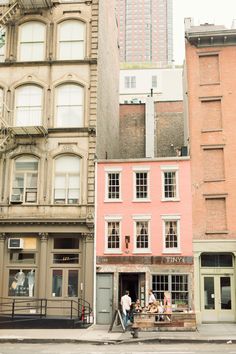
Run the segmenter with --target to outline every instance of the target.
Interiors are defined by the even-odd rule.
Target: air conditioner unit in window
[[[22,203],[23,201],[23,195],[21,194],[12,194],[11,197],[10,202],[13,203]]]
[[[9,238],[8,241],[8,249],[23,249],[24,244],[23,240],[24,241],[23,239],[19,238]]]

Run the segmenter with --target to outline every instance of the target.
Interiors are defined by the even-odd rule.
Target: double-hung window
[[[136,76],[125,76],[124,81],[125,79],[124,84],[125,88],[136,88]]]
[[[58,59],[63,60],[84,59],[85,55],[85,25],[83,22],[76,20],[66,20],[59,24],[59,32],[58,39],[59,37],[58,48]]]
[[[45,59],[45,47],[46,31],[46,27],[43,23],[35,21],[30,21],[25,23],[20,26],[19,39],[19,61],[40,61]]]
[[[15,120],[16,126],[38,126],[42,125],[42,108],[43,92],[42,88],[36,85],[22,85],[16,89],[15,94]]]
[[[83,114],[84,100],[84,88],[77,84],[64,84],[56,87],[56,127],[82,127],[84,122],[83,118],[84,112]]]
[[[18,158],[14,161],[13,182],[11,198],[11,202],[15,203],[19,202],[28,203],[37,203],[38,174],[38,159],[32,156],[25,156]]]
[[[138,168],[140,167],[136,168],[133,168],[134,184],[134,200],[137,201],[148,201],[149,199],[149,173],[148,169],[144,168]]]
[[[115,216],[113,217],[106,217],[105,220],[105,252],[110,253],[120,253],[121,251],[121,217]]]
[[[133,216],[134,226],[134,253],[145,253],[145,252],[149,253],[150,251],[150,221],[151,217],[150,216],[142,215],[136,215],[138,216]]]
[[[105,195],[105,200],[108,201],[116,202],[117,201],[121,201],[121,169],[119,168],[115,168],[117,169],[106,169],[106,173],[105,190],[106,190]]]
[[[55,171],[54,194],[54,203],[59,204],[75,204],[79,203],[80,199],[80,158],[75,156],[61,156],[55,160]]]
[[[179,200],[178,176],[178,166],[161,166],[162,176],[162,200],[165,201],[175,201]]]
[[[180,251],[180,217],[177,215],[162,215],[163,227],[163,252],[166,253],[179,253]]]

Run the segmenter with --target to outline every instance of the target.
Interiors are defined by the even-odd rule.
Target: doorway
[[[219,322],[234,321],[234,310],[235,306],[234,291],[234,283],[232,275],[202,275],[202,282],[201,286],[202,290],[201,298],[202,310],[202,320],[205,322]]]
[[[132,302],[136,302],[137,299],[140,299],[144,304],[145,300],[145,273],[120,273],[119,278],[119,299],[121,299],[121,296],[124,295],[125,291],[127,290],[129,291]]]

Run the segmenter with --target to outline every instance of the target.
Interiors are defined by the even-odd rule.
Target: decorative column
[[[47,285],[46,287],[47,275],[47,265],[48,237],[48,233],[39,233],[40,239],[40,249],[39,270],[39,275],[38,280],[39,278],[38,285],[38,297],[41,298],[46,298],[46,291]]]
[[[4,263],[4,257],[5,243],[6,237],[5,233],[0,233],[0,297],[2,297],[4,296],[3,291],[3,289],[5,289],[3,282],[4,276],[4,268],[5,270]]]
[[[92,307],[93,305],[93,294],[94,272],[94,236],[93,232],[86,232],[88,233],[83,233],[81,234],[83,242],[83,252],[82,250],[83,258],[82,277],[83,287],[82,285],[83,293],[81,291],[81,297],[85,300],[89,302]]]

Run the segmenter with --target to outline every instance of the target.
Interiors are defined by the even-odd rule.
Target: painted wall
[[[165,214],[180,215],[180,246],[181,252],[174,255],[187,256],[192,256],[192,219],[190,173],[190,162],[188,158],[179,158],[171,159],[165,159],[152,161],[148,160],[132,160],[102,161],[98,162],[97,177],[97,221],[96,225],[97,229],[97,235],[96,248],[97,256],[104,256],[105,244],[105,216],[121,216],[121,230],[122,256],[133,256],[134,242],[134,221],[131,216],[138,215],[147,215],[151,216],[150,225],[151,251],[148,255],[160,256],[164,256],[163,249],[163,228],[161,215]],[[179,181],[179,201],[161,201],[162,197],[162,189],[161,166],[174,166],[178,167]],[[149,169],[150,177],[149,181],[150,189],[150,202],[133,202],[133,167],[144,167]],[[108,168],[121,168],[121,202],[105,202],[105,170]],[[125,244],[125,235],[130,235],[131,242],[127,251]],[[136,251],[135,255],[143,254]],[[115,257],[115,253],[110,254]]]

